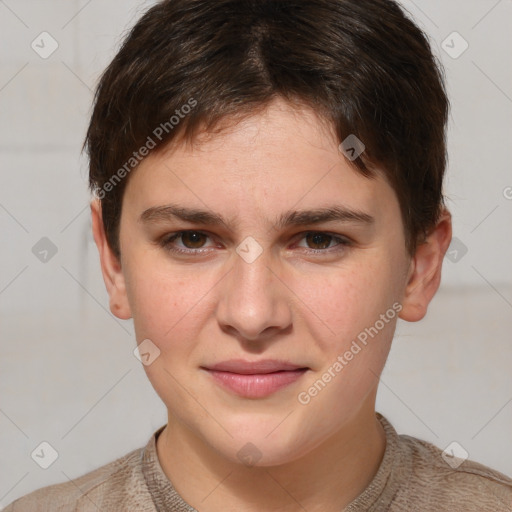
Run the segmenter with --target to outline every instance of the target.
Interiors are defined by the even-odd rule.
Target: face
[[[150,154],[131,175],[124,195],[120,229],[121,263],[109,285],[112,310],[122,318],[133,316],[137,341],[149,340],[157,356],[144,370],[169,411],[169,423],[184,426],[192,436],[234,462],[240,459],[239,450],[249,442],[256,446],[260,465],[282,464],[302,456],[331,437],[360,415],[373,412],[376,387],[386,359],[398,316],[414,268],[407,253],[399,206],[395,193],[380,173],[373,180],[361,176],[351,167],[324,123],[310,109],[297,110],[278,100],[266,110],[212,137],[201,136],[193,147],[177,146],[171,151]]]

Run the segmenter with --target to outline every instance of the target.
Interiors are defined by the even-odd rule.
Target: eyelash
[[[196,233],[211,238],[207,233],[197,230],[184,230],[178,232],[172,233],[161,239],[159,243],[164,249],[172,253],[184,255],[201,255],[208,251],[212,248],[185,249],[178,248],[171,244],[186,233]],[[324,249],[311,249],[303,247],[308,253],[319,254],[329,254],[333,252],[338,252],[353,244],[350,240],[344,237],[327,232],[321,231],[308,231],[300,234],[303,236],[299,240],[303,239],[308,235],[315,234],[319,234],[331,237],[333,241],[338,243],[335,246]]]

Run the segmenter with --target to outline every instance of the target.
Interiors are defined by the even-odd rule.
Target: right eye
[[[209,237],[206,233],[200,231],[190,230],[186,230],[172,233],[161,240],[160,245],[165,249],[171,252],[185,254],[204,253],[206,249],[210,249],[210,247],[203,247]],[[181,245],[176,245],[175,241],[181,241]],[[201,251],[197,250],[199,249],[204,249]]]

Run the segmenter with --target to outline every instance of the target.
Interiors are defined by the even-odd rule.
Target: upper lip
[[[204,367],[209,370],[230,372],[240,374],[265,374],[280,371],[291,371],[301,369],[306,369],[306,367],[281,360],[268,359],[256,361],[248,361],[240,359],[232,359]]]

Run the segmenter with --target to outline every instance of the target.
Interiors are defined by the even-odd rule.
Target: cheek
[[[315,313],[309,313],[307,325],[314,326],[310,333],[314,341],[317,366],[296,397],[300,407],[304,407],[309,419],[305,423],[304,428],[312,428],[314,436],[328,435],[333,427],[352,415],[375,389],[388,355],[400,308],[400,304],[394,300],[394,294],[385,275],[368,272],[363,279],[362,273],[325,280],[324,294],[318,293],[315,298],[316,308]],[[314,319],[316,314],[322,318],[323,322]]]
[[[131,271],[127,292],[132,309],[136,338],[139,343],[148,338],[158,349],[158,355],[151,364],[144,365],[145,372],[155,390],[165,404],[173,409],[179,417],[184,410],[183,405],[191,401],[186,389],[190,388],[190,365],[194,365],[197,343],[206,320],[211,315],[208,294],[215,282],[203,274],[199,280],[199,273],[181,275],[175,270],[171,271],[155,264],[139,265]],[[199,419],[205,413],[199,408],[193,412]]]
[[[334,272],[322,279],[316,279],[317,286],[311,288],[312,299],[309,325],[318,326],[313,328],[312,336],[317,346],[320,365],[298,398],[301,404],[311,408],[312,417],[324,418],[346,417],[375,387],[387,357],[401,306],[399,302],[399,286],[393,280],[394,273],[392,259],[383,259],[381,254],[377,265],[368,260],[362,265],[353,266],[346,272]],[[316,314],[324,322],[313,321]],[[330,423],[325,419],[326,429]]]
[[[189,273],[182,275],[174,269],[160,268],[157,264],[149,264],[145,266],[139,265],[130,272],[130,278],[127,283],[127,294],[133,314],[135,330],[138,340],[149,338],[162,350],[167,350],[170,344],[176,349],[181,345],[190,346],[189,339],[194,336],[200,326],[200,317],[204,316],[204,308],[207,304],[206,298],[215,281],[202,273]]]
[[[314,327],[314,338],[324,344],[324,349],[341,350],[367,328],[372,326],[391,308],[397,297],[396,288],[392,282],[392,268],[388,265],[373,265],[369,260],[346,270],[331,271],[329,274],[312,276],[303,281],[300,287],[302,300],[304,301],[303,312],[307,316],[309,325]],[[378,330],[389,332],[389,326],[387,321],[385,326]],[[393,316],[393,311],[387,316]]]

